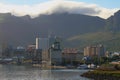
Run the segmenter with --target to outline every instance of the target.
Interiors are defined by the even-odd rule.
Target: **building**
[[[29,59],[32,59],[36,54],[35,55],[36,45],[28,45],[26,52],[26,56],[27,55],[26,57]]]
[[[14,56],[18,57],[19,58],[24,57],[26,53],[25,50],[25,48],[24,47],[18,46],[14,51]]]
[[[9,45],[3,45],[1,51],[2,49],[1,53],[2,51],[2,57],[13,57],[14,53],[13,54],[14,50],[13,47]]]
[[[49,49],[49,38],[36,38],[36,51],[35,54],[36,54],[36,57],[39,57],[40,59],[39,59],[41,61],[41,64],[44,61],[45,62],[45,61],[48,62],[48,49]],[[37,55],[39,53],[39,56]],[[40,51],[41,51],[41,52]],[[40,53],[39,53],[40,52]]]
[[[44,62],[49,60],[52,64],[59,65],[62,63],[62,56],[61,43],[59,38],[57,37],[51,37],[47,38],[36,38],[36,50],[41,49],[42,50],[42,54],[41,55],[42,61],[44,61]]]
[[[48,50],[43,50],[42,53],[42,61],[47,61],[47,63],[50,59],[48,58],[50,58],[48,54]]]
[[[86,46],[88,47],[84,48],[84,56],[92,56],[90,57],[94,56],[97,56],[96,49],[97,51],[97,47],[95,46]]]
[[[38,49],[47,50],[49,47],[49,38],[36,38],[36,49]]]
[[[100,44],[99,46],[98,44],[96,51],[96,55],[100,56],[101,57],[105,56],[105,50],[104,46]]]
[[[50,45],[49,53],[50,55],[51,63],[55,65],[61,65],[62,61],[62,51],[61,42],[60,38],[56,37],[53,39],[51,38],[49,42],[51,43],[49,43]]]
[[[34,45],[28,45],[26,52],[25,58],[28,60],[32,60],[32,63],[40,63],[42,60],[42,49],[36,49],[36,45],[32,44]]]
[[[63,63],[68,64],[73,64],[75,62],[80,62],[81,59],[82,61],[83,55],[84,54],[77,49],[75,48],[66,48],[62,51],[62,55]]]
[[[96,56],[100,57],[105,56],[105,49],[103,45],[99,45],[95,46],[88,46],[84,48],[84,56],[92,57]]]
[[[49,43],[49,38],[36,38],[36,48],[35,53],[36,55],[35,56],[36,58],[34,59],[38,58],[40,62],[45,61],[45,60],[48,61],[47,57],[48,59],[48,55]]]

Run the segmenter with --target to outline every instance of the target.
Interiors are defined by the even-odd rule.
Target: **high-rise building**
[[[61,42],[60,38],[56,37],[53,39],[51,37],[50,42],[50,49],[49,49],[51,61],[52,64],[59,65],[62,63],[62,53]]]
[[[105,56],[105,50],[104,46],[100,44],[99,46],[98,44],[96,51],[96,55],[101,56]]]
[[[62,63],[62,56],[61,43],[59,38],[57,37],[51,37],[47,38],[36,38],[36,50],[41,49],[42,51],[42,61],[43,61],[47,60],[48,62],[48,59],[46,58],[49,58],[49,60],[52,64],[58,65]]]
[[[38,49],[47,50],[49,47],[49,39],[47,38],[36,38],[36,49]]]
[[[103,45],[99,45],[95,46],[88,46],[85,48],[84,49],[84,56],[92,57],[96,56],[101,57],[101,56],[105,56],[105,50]]]

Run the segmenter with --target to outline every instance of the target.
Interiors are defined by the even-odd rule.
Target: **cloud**
[[[19,16],[29,15],[33,18],[38,16],[42,14],[46,14],[59,13],[67,12],[70,13],[81,14],[94,16],[98,16],[102,18],[106,18],[105,19],[109,17],[114,14],[117,10],[119,10],[118,8],[114,9],[109,9],[101,7],[95,4],[90,4],[82,2],[71,1],[59,0],[52,0],[50,1],[44,2],[39,4],[33,5],[20,5],[10,4],[6,4],[0,3],[0,13],[11,13],[12,15]]]

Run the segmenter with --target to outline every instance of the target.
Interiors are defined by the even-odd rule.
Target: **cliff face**
[[[109,17],[106,21],[106,26],[105,24],[106,29],[112,31],[117,32],[115,31],[120,31],[120,10],[113,15],[114,16]]]

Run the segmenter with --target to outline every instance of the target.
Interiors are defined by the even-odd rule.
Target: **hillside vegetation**
[[[119,37],[120,33],[120,32],[115,33],[113,32],[97,32],[95,33],[90,33],[82,34],[68,38],[67,41],[71,42],[69,43],[76,42],[77,42],[76,45],[81,48],[85,47],[86,46],[91,45],[104,44],[107,50],[112,51],[119,51],[120,50],[119,45],[120,47],[120,35]]]

